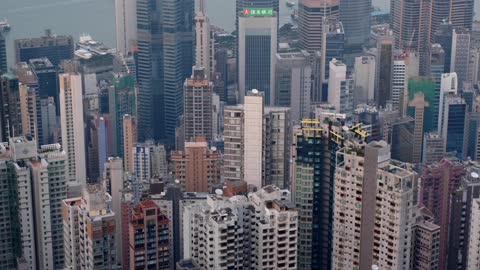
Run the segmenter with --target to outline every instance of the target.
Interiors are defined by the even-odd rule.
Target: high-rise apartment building
[[[73,37],[71,36],[56,35],[52,34],[51,30],[45,30],[45,36],[38,38],[20,39],[14,40],[15,52],[15,62],[29,62],[29,60],[38,58],[47,57],[54,66],[58,66],[62,60],[66,60],[73,59],[74,53],[74,44]]]
[[[9,137],[14,137],[22,134],[21,112],[20,105],[19,84],[18,77],[11,73],[7,73],[0,76],[0,102],[1,106],[0,109],[1,137],[2,141],[8,141]]]
[[[412,230],[413,234],[412,240],[413,238],[413,265],[414,269],[424,270],[433,269],[438,269],[438,255],[439,249],[438,245],[440,238],[440,226],[437,225],[431,222],[431,220],[426,220],[416,223]]]
[[[454,72],[457,73],[458,79],[458,85],[462,91],[463,89],[463,83],[469,82],[469,72],[470,46],[471,40],[469,31],[464,29],[454,29],[452,36],[451,61],[450,66],[450,72]]]
[[[353,112],[353,80],[347,76],[347,69],[346,65],[342,62],[334,58],[329,65],[330,73],[328,83],[328,103],[335,107],[335,112],[340,113],[344,113],[348,114]]]
[[[468,245],[468,254],[467,256],[468,260],[466,265],[467,269],[474,269],[479,267],[480,265],[480,221],[479,223],[480,217],[480,199],[474,199],[472,203],[471,212],[470,223],[468,224],[469,228],[470,234]]]
[[[422,174],[422,178],[420,194],[420,202],[433,213],[433,222],[440,226],[439,259],[439,269],[446,269],[449,237],[450,207],[451,203],[449,194],[452,194],[460,183],[462,175],[464,175],[464,167],[457,158],[448,156],[437,162],[423,168]]]
[[[289,192],[274,186],[266,186],[248,197],[240,195],[227,198],[216,195],[210,195],[204,203],[188,206],[183,208],[184,258],[193,259],[200,267],[207,269],[235,269],[239,268],[258,269],[297,269],[298,221],[298,213],[293,204],[287,198]],[[203,250],[210,250],[213,252],[203,252]]]
[[[380,268],[409,269],[412,255],[412,227],[414,220],[415,195],[414,188],[418,179],[416,174],[410,165],[390,159],[390,147],[383,141],[366,144],[348,144],[342,149],[337,152],[337,164],[335,170],[335,188],[333,240],[333,269],[371,269],[372,265],[376,265]],[[368,181],[368,179],[376,179],[376,181]]]
[[[292,150],[292,162],[291,175],[293,200],[299,212],[299,227],[303,229],[299,230],[298,261],[298,269],[332,269],[333,231],[333,192],[336,152],[343,143],[343,126],[338,122],[333,122],[331,126],[327,124],[322,125],[319,119],[304,119],[300,129],[295,134]]]
[[[65,158],[65,152],[61,151],[60,145],[51,145],[41,146],[37,153],[37,144],[32,138],[22,137],[12,137],[9,141],[0,145],[2,174],[2,192],[10,195],[4,197],[6,201],[1,202],[6,208],[2,215],[6,233],[2,238],[4,252],[0,260],[1,267],[7,269],[15,268],[16,261],[22,261],[28,269],[50,269],[63,267],[63,237],[61,203],[67,196]]]
[[[128,228],[129,236],[129,248],[130,262],[129,269],[146,269],[167,270],[172,269],[170,258],[170,248],[169,221],[167,217],[153,201],[143,201],[133,208]]]
[[[311,79],[313,74],[313,70],[310,64],[310,54],[307,51],[276,53],[275,76],[275,99],[274,106],[290,107],[292,120],[298,122],[303,119],[309,117],[310,109],[312,84]]]
[[[213,84],[208,79],[207,71],[205,68],[197,66],[193,68],[193,73],[191,77],[185,80],[184,87],[184,113],[183,117],[184,125],[184,134],[185,141],[193,142],[198,138],[202,137],[206,138],[207,142],[211,142],[213,138],[212,134],[213,128],[213,111],[212,107],[213,91]]]
[[[189,192],[212,192],[214,187],[220,183],[221,177],[221,155],[219,151],[208,148],[208,144],[204,138],[197,138],[196,142],[185,142],[185,151],[179,151],[171,153],[171,167],[174,178],[179,180],[184,191]]]
[[[136,1],[132,0],[116,0],[115,3],[116,34],[116,47],[124,56],[133,51],[133,45],[137,38],[137,27],[136,29],[137,18]]]
[[[116,228],[115,219],[115,214],[112,210],[112,198],[104,189],[103,185],[98,184],[94,185],[86,185],[82,191],[82,196],[63,200],[62,208],[65,243],[65,267],[71,269],[102,269],[106,268],[115,269],[117,265],[115,251],[115,232]]]
[[[136,143],[132,149],[133,159],[133,174],[140,182],[145,183],[151,183],[152,179],[155,178],[163,177],[167,175],[167,170],[166,151],[164,145],[156,144],[152,141],[148,141],[144,143]]]
[[[370,36],[371,15],[372,1],[370,0],[364,0],[360,1],[356,0],[340,0],[339,9],[339,16],[340,20],[343,24],[345,31],[345,45],[348,51],[356,52],[361,51],[362,47],[368,43]]]
[[[248,91],[255,89],[264,92],[264,101],[266,105],[270,105],[274,103],[275,97],[275,63],[277,48],[277,33],[278,23],[277,18],[278,14],[271,8],[246,8],[244,12],[238,17],[238,84],[240,103],[244,103],[244,99]]]
[[[448,239],[448,260],[447,269],[467,269],[467,259],[469,252],[470,225],[470,220],[472,220],[472,208],[476,199],[480,198],[480,180],[478,172],[480,168],[478,163],[474,162],[465,163],[465,175],[462,176],[460,184],[451,195],[449,232]]]
[[[263,185],[263,143],[264,139],[263,128],[264,100],[264,96],[256,90],[252,90],[250,94],[245,97],[243,116],[244,117],[243,124],[244,125],[243,132],[243,156],[242,154],[243,174],[244,180],[249,184],[253,185],[260,189]]]
[[[138,138],[140,142],[150,139],[158,141],[163,141],[169,145],[174,145],[178,117],[183,114],[183,81],[190,76],[193,63],[193,52],[194,0],[189,0],[138,0],[137,5],[137,30],[138,59],[137,63],[138,95]]]
[[[283,107],[263,107],[263,94],[253,90],[245,98],[245,104],[236,106],[229,106],[225,108],[224,131],[225,140],[224,165],[225,178],[227,181],[242,180],[258,188],[270,184],[275,184],[283,188],[287,187],[288,165],[288,146],[291,140],[290,113],[290,109]]]
[[[67,177],[70,182],[83,185],[87,184],[86,165],[85,131],[84,125],[83,102],[83,98],[82,94],[83,90],[82,81],[82,75],[75,73],[64,73],[59,75],[60,95],[60,112],[62,136],[62,146],[67,154],[67,160],[68,172]]]

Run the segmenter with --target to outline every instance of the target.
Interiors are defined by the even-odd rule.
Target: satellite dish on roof
[[[348,132],[349,130],[350,129],[346,126],[344,126],[342,127],[343,131]]]
[[[175,181],[173,181],[177,184],[180,184],[180,180],[179,179],[175,179]]]
[[[211,149],[213,151],[217,151],[217,148],[214,146],[212,146]]]
[[[473,172],[471,173],[471,177],[472,177],[476,179],[480,178],[479,177],[479,174],[475,172]]]
[[[217,189],[216,188],[215,193],[220,196],[223,195],[223,191],[221,189]]]
[[[260,92],[256,89],[252,89],[252,93],[254,94],[258,94]]]

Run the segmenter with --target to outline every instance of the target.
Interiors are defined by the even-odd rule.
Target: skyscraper
[[[0,31],[0,71],[7,72],[7,63],[6,46],[6,40],[3,34]]]
[[[438,121],[437,128],[439,134],[442,134],[445,108],[445,101],[448,96],[453,95],[458,95],[458,81],[456,73],[445,73],[441,75],[440,81],[439,100],[438,105],[439,103],[438,118],[437,116]]]
[[[298,9],[299,25],[299,42],[302,49],[306,50],[312,54],[316,51],[322,51],[323,45],[324,33],[326,30],[325,24],[329,23],[329,21],[335,21],[339,18],[340,0],[322,0],[318,1],[312,0],[300,0]]]
[[[59,75],[60,95],[60,112],[62,136],[62,146],[67,154],[67,163],[68,171],[67,175],[69,182],[83,185],[87,184],[86,165],[85,131],[84,125],[83,102],[82,94],[83,90],[82,81],[82,75],[75,73],[64,73]]]
[[[195,62],[195,66],[204,68],[206,77],[208,79],[212,78],[212,75],[215,69],[214,60],[214,45],[210,24],[209,17],[203,12],[197,12],[195,15],[195,35],[196,39]]]
[[[469,164],[465,164],[465,173],[461,178],[460,184],[451,195],[449,230],[448,247],[448,262],[447,269],[455,268],[456,269],[467,269],[467,259],[469,251],[470,228],[469,224],[472,219],[472,209],[475,205],[475,200],[480,198],[480,180],[478,172],[480,168],[478,163],[474,162],[470,162]]]
[[[474,15],[474,6],[475,0],[451,0],[450,2],[449,19],[454,27],[458,29],[459,28],[463,28],[467,29],[472,30],[472,26]]]
[[[461,91],[463,89],[463,84],[470,81],[469,78],[469,66],[471,38],[468,30],[462,29],[453,29],[452,39],[451,60],[450,72],[454,72],[457,73],[458,79],[458,85]]]
[[[295,134],[292,153],[292,197],[299,212],[299,227],[303,229],[299,230],[298,261],[298,269],[304,270],[311,269],[332,269],[333,231],[333,191],[335,160],[335,154],[339,147],[338,140],[334,139],[335,133],[340,133],[340,129],[336,124],[331,127],[322,126],[320,120],[314,119],[304,119],[300,130]],[[328,137],[332,135],[332,141]]]
[[[449,22],[448,21],[444,21],[438,26],[438,30],[434,32],[433,41],[441,45],[445,53],[444,73],[450,73],[451,64],[452,46],[453,25]]]
[[[264,92],[264,101],[266,105],[272,105],[275,99],[274,95],[275,77],[275,55],[277,51],[277,18],[278,14],[271,8],[246,8],[239,17],[238,48],[238,79],[240,103],[244,103],[244,98],[247,92],[254,89]]]
[[[0,76],[0,104],[1,138],[0,136],[1,141],[8,141],[9,137],[14,137],[22,134],[21,112],[20,107],[19,84],[18,77],[11,73],[7,73]]]
[[[61,201],[67,197],[66,184],[65,152],[60,149],[60,145],[51,145],[41,146],[37,153],[37,145],[33,138],[21,137],[13,137],[7,142],[0,144],[0,159],[2,192],[9,195],[2,198],[2,205],[6,206],[1,214],[4,218],[2,222],[6,233],[1,235],[3,255],[0,259],[0,266],[6,269],[13,268],[17,261],[22,261],[28,269],[47,269],[55,267],[62,268],[64,259],[63,252],[63,236],[61,206]]]
[[[393,61],[394,37],[385,35],[387,36],[380,36],[377,41],[377,65],[376,65],[378,77],[377,80],[377,84],[375,94],[375,98],[378,107],[386,107],[387,101],[391,100],[392,77]]]
[[[247,183],[252,185],[259,189],[263,186],[263,143],[264,139],[263,128],[264,98],[262,94],[255,90],[252,90],[245,98],[244,108],[243,149],[243,178]]]
[[[339,11],[339,16],[340,20],[343,24],[345,32],[345,45],[347,50],[355,52],[357,51],[361,51],[363,45],[366,45],[370,37],[371,10],[372,6],[372,0],[364,0],[360,1],[356,0],[340,0]]]
[[[306,51],[299,52],[276,53],[275,78],[275,98],[274,105],[277,106],[290,107],[292,120],[298,122],[302,119],[308,117],[311,100],[311,79],[313,72],[310,62],[310,54]]]
[[[425,166],[422,171],[422,178],[420,196],[420,202],[432,212],[434,217],[433,222],[440,226],[439,259],[439,269],[446,269],[448,246],[448,236],[450,216],[450,195],[456,189],[460,182],[461,177],[464,173],[464,167],[457,158],[448,156],[439,161],[429,166]]]
[[[432,32],[431,33],[432,2],[429,0],[421,0],[417,1],[409,0],[399,0],[395,1],[391,1],[391,10],[392,22],[391,26],[395,40],[395,48],[418,52],[419,53],[421,74],[425,74],[427,68],[428,54]]]
[[[45,36],[38,38],[20,39],[14,40],[16,62],[27,62],[31,59],[47,57],[54,66],[58,66],[62,60],[66,60],[73,59],[74,53],[74,44],[73,37],[71,36],[53,35],[51,30],[45,30]]]
[[[136,0],[116,0],[115,3],[116,34],[116,48],[124,55],[132,51],[134,43],[137,37],[137,26],[136,28],[137,19]]]
[[[467,106],[464,99],[459,96],[453,96],[451,95],[445,98],[445,106],[443,119],[442,136],[444,139],[444,145],[446,152],[455,152],[456,156],[460,159],[465,159],[467,154],[466,148],[468,144],[467,143],[467,130],[466,126],[467,118]]]
[[[193,73],[191,77],[186,79],[183,87],[184,95],[184,113],[183,117],[184,125],[184,133],[185,141],[194,142],[196,138],[203,137],[209,142],[211,142],[213,138],[212,134],[213,128],[212,102],[213,94],[213,84],[208,79],[207,70],[203,67],[195,66],[193,69]]]
[[[138,49],[137,74],[139,87],[138,92],[138,141],[144,141],[149,138],[159,141],[164,141],[169,145],[174,145],[178,117],[183,113],[183,81],[190,76],[193,63],[193,38],[194,0],[137,0],[137,25]]]
[[[376,75],[376,62],[375,57],[371,56],[361,56],[355,58],[354,71],[354,80],[355,84],[354,89],[354,106],[374,100]]]
[[[123,158],[124,162],[124,168],[126,172],[133,173],[134,168],[133,157],[133,147],[137,142],[137,131],[136,118],[130,115],[123,115],[123,140],[124,148],[123,152],[124,152]]]
[[[353,80],[347,76],[347,68],[345,64],[338,60],[334,58],[330,63],[330,74],[328,82],[328,103],[335,107],[335,112],[340,113],[353,113]]]
[[[428,133],[424,134],[423,144],[422,157],[422,163],[426,165],[429,165],[435,162],[437,162],[441,160],[445,153],[443,139],[439,133],[434,132],[436,133]]]
[[[112,125],[111,129],[112,147],[111,152],[113,156],[125,157],[126,153],[124,151],[125,146],[124,137],[125,136],[124,132],[123,119],[125,115],[130,115],[131,117],[135,117],[137,108],[136,97],[137,99],[137,89],[134,76],[127,74],[122,73],[113,75],[113,86],[109,87],[108,96],[109,113]]]

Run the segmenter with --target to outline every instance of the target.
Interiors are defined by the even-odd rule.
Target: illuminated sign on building
[[[274,13],[273,8],[246,8],[248,9],[244,9],[243,14],[246,17],[270,17],[274,16]]]

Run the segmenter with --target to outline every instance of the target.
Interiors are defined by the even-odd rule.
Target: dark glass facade
[[[74,53],[74,41],[72,36],[55,36],[51,34],[51,32],[47,31],[46,35],[40,38],[20,39],[15,40],[15,46],[16,62],[27,62],[31,59],[47,57],[54,66],[58,66],[62,60],[73,59]]]
[[[0,32],[0,72],[6,72],[7,70],[7,63],[6,46],[6,40],[4,36]]]
[[[245,89],[258,89],[265,92],[265,104],[270,104],[270,93],[272,86],[270,85],[271,69],[274,67],[271,67],[271,51],[272,47],[270,35],[247,35],[245,42]]]
[[[137,57],[138,97],[138,138],[140,142],[150,138],[174,146],[175,138],[175,132],[179,118],[183,112],[183,81],[190,76],[193,63],[193,34],[194,0],[137,0],[138,53]]]
[[[339,11],[340,16],[340,20],[343,24],[345,32],[345,44],[348,49],[352,51],[361,51],[363,45],[367,43],[370,37],[371,14],[372,4],[372,0],[340,0]]]
[[[446,132],[446,152],[456,152],[456,156],[460,159],[465,158],[466,153],[464,152],[465,136],[465,127],[467,108],[467,106],[464,102],[459,104],[448,104],[448,120]]]

